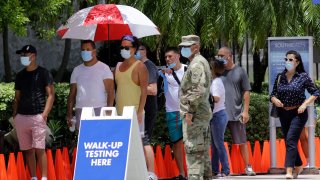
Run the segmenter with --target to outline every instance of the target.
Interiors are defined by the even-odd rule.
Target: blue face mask
[[[176,65],[176,63],[171,63],[173,64],[168,65],[168,68],[171,69],[175,67]]]
[[[285,68],[289,71],[290,71],[294,69],[294,62],[292,62],[288,61],[287,63],[286,61]]]
[[[128,50],[122,49],[120,53],[122,57],[122,58],[127,59],[129,59],[131,57],[130,50]]]
[[[190,47],[182,47],[181,51],[181,55],[186,58],[189,58],[191,55],[192,54],[191,49]]]
[[[92,56],[92,51],[81,51],[81,56],[83,60],[83,61],[87,62],[93,59]]]
[[[140,60],[141,60],[141,55],[140,51],[136,51],[138,52],[135,54],[135,59]]]
[[[24,66],[29,66],[31,62],[29,57],[28,56],[24,57],[26,56],[21,56],[23,57],[20,57],[21,64]]]

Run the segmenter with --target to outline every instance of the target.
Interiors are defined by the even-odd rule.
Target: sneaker
[[[223,173],[220,173],[214,177],[216,177],[216,179],[223,179],[227,177],[227,175]]]
[[[256,174],[253,170],[251,165],[247,165],[246,169],[245,167],[245,172],[247,175],[248,176],[255,176]]]
[[[293,175],[291,174],[286,174],[285,177],[287,179],[293,179]]]
[[[293,173],[293,179],[297,179],[298,175],[302,173],[303,169],[303,167],[301,166],[297,167],[295,167],[295,171]]]
[[[148,172],[148,180],[158,180],[157,176],[152,172]]]

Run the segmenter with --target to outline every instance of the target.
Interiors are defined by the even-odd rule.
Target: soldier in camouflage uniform
[[[204,57],[200,55],[200,40],[198,36],[194,35],[182,36],[182,41],[179,45],[181,48],[181,55],[189,59],[190,64],[181,82],[180,97],[180,112],[183,123],[183,139],[185,147],[188,171],[188,180],[204,180],[211,179],[212,173],[211,168],[211,164],[208,151],[210,142],[209,123],[212,116],[212,111],[208,100],[209,98],[210,88],[212,79],[208,62]]]

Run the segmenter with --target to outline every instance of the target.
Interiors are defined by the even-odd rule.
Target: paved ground
[[[224,179],[228,179],[235,180],[244,179],[242,180],[247,179],[245,180],[250,179],[267,180],[278,179],[285,179],[285,175],[259,175],[255,176],[229,176]],[[316,179],[320,180],[320,175],[299,175],[298,178],[299,179],[303,180]]]

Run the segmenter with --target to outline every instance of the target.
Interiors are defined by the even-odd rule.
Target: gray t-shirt
[[[251,88],[248,77],[245,71],[242,67],[241,67],[237,65],[236,64],[234,68],[230,70],[226,70],[221,77],[222,80],[225,87],[225,104],[229,122],[230,121],[238,121],[238,120],[243,108],[243,97],[244,91],[249,91],[252,89]]]
[[[149,84],[156,83],[157,83],[158,78],[159,74],[158,76],[158,70],[156,66],[151,60],[148,60],[144,62],[144,63],[148,70],[149,74]]]

